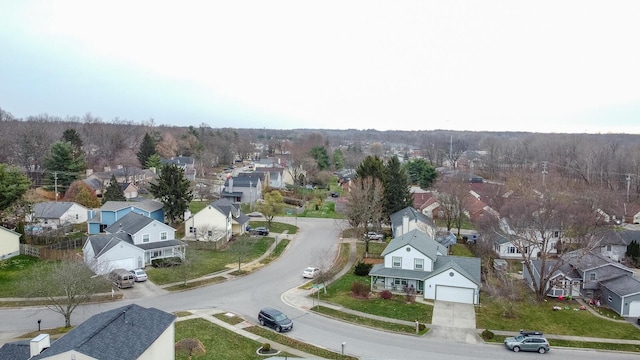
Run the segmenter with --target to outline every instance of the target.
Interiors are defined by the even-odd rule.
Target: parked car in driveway
[[[320,273],[320,269],[316,267],[307,267],[303,272],[303,274],[302,274],[304,278],[313,278],[319,274]]]
[[[376,232],[368,232],[366,235],[367,238],[371,240],[382,240],[384,239],[384,235],[381,234]]]
[[[268,229],[265,227],[258,227],[256,228],[251,230],[251,232],[258,235],[265,236],[269,234],[269,229]]]
[[[133,275],[136,282],[142,282],[147,280],[148,279],[147,275],[143,269],[133,269],[135,270],[130,270],[130,271]]]
[[[288,331],[292,329],[293,323],[285,314],[278,310],[268,307],[261,309],[258,315],[258,320],[261,326],[267,326],[272,328],[278,332]]]
[[[544,354],[550,350],[550,345],[547,339],[541,336],[527,336],[519,335],[515,337],[509,337],[504,340],[504,343],[506,348],[515,352],[524,351],[535,351]]]

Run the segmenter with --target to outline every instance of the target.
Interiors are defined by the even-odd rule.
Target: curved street
[[[282,299],[283,293],[306,282],[301,276],[302,270],[308,266],[334,260],[340,241],[339,234],[346,225],[344,221],[332,219],[298,218],[279,218],[274,220],[297,225],[300,229],[296,235],[288,235],[292,240],[285,252],[277,260],[247,276],[235,278],[225,282],[183,292],[174,292],[134,299],[126,299],[112,303],[90,304],[80,307],[73,313],[72,323],[76,325],[96,313],[115,308],[134,302],[145,307],[153,307],[169,312],[184,310],[215,309],[234,313],[253,323],[257,323],[257,312],[262,307],[269,306],[282,309],[295,323],[294,329],[287,336],[341,353],[344,344],[344,353],[363,359],[380,359],[435,358],[461,360],[466,359],[512,359],[516,356],[524,356],[528,359],[628,359],[636,354],[556,348],[552,346],[552,351],[547,354],[514,354],[499,344],[470,343],[446,337],[447,331],[439,329],[437,337],[430,335],[419,337],[390,333],[346,323],[309,312],[304,308],[288,306]],[[62,317],[45,308],[0,309],[0,342],[5,342],[18,335],[37,329],[37,320],[41,319],[43,328],[59,327],[64,324]]]

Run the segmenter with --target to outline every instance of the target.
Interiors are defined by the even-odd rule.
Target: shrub
[[[370,290],[369,285],[364,283],[355,281],[351,285],[351,291],[353,295],[357,297],[360,297],[367,298]]]
[[[355,267],[354,270],[355,275],[360,276],[368,276],[371,269],[373,265],[368,263],[358,262]]]
[[[495,335],[494,334],[492,331],[486,329],[481,333],[481,337],[485,340],[489,340],[493,339]]]
[[[170,258],[156,259],[152,260],[152,266],[159,268],[176,266],[181,264],[183,260],[179,257],[172,257]]]
[[[270,349],[270,343],[264,343],[261,348],[262,350],[267,352],[270,351],[271,347]]]
[[[422,323],[419,323],[418,327],[419,331],[424,331],[426,329],[426,325]]]
[[[390,290],[384,290],[380,293],[380,297],[383,299],[388,300],[392,298],[393,296],[393,295]]]

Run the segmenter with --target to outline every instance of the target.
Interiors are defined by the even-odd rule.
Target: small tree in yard
[[[100,206],[100,201],[97,197],[95,192],[88,184],[81,180],[78,180],[73,182],[69,188],[65,193],[64,198],[61,200],[66,201],[75,202],[88,208],[95,208]]]
[[[110,182],[105,191],[102,198],[102,205],[108,201],[125,201],[127,200],[121,185],[117,181],[116,177],[112,174]]]
[[[238,260],[238,271],[240,271],[242,262],[251,256],[254,246],[258,240],[250,237],[242,236],[236,239],[231,245],[229,249],[230,252],[237,256]]]
[[[74,310],[81,304],[88,301],[91,295],[110,288],[108,280],[103,277],[93,277],[93,272],[81,261],[74,259],[67,259],[56,262],[51,266],[44,263],[39,264],[30,276],[25,277],[21,285],[25,294],[29,297],[37,297],[44,298],[46,302],[45,306],[51,310],[64,316],[65,322],[65,327],[71,327],[71,316]]]
[[[278,191],[274,190],[264,195],[264,202],[256,206],[256,210],[263,214],[267,222],[267,227],[270,228],[273,218],[277,215],[282,214],[284,209],[284,202],[282,194]]]

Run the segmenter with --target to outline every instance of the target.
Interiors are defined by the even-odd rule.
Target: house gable
[[[33,360],[45,359],[64,354],[69,354],[69,359],[74,352],[79,357],[88,357],[105,360],[120,360],[137,359],[146,353],[152,352],[156,359],[171,359],[175,358],[174,341],[174,323],[176,316],[154,308],[144,308],[135,304],[131,304],[95,315],[90,318],[51,344],[51,346],[38,355],[34,356]],[[167,341],[159,342],[158,339],[164,339],[168,337],[172,338]]]

